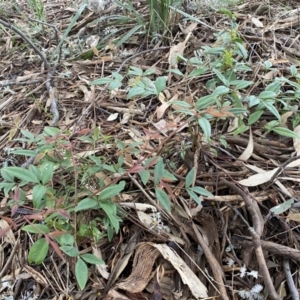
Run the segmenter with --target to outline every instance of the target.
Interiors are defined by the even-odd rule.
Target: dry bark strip
[[[286,246],[271,242],[261,240],[261,245],[264,251],[267,251],[271,253],[279,255],[285,258],[288,258],[292,260],[300,262],[300,251],[296,249],[291,248]],[[253,244],[249,241],[243,241],[243,247],[246,248]]]

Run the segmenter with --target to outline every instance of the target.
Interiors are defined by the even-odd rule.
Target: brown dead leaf
[[[182,33],[186,35],[192,32],[197,28],[198,24],[197,22],[193,22],[186,27],[187,28],[181,29]]]
[[[108,279],[110,274],[107,270],[107,267],[109,267],[105,264],[99,265],[101,264],[96,264],[95,266],[98,271],[103,278]],[[101,259],[102,259],[102,254],[100,248],[95,245],[92,245],[92,251],[95,256]]]
[[[287,217],[287,219],[298,222],[300,222],[300,213],[296,213],[294,214],[289,214]]]
[[[179,43],[176,45],[172,46],[169,53],[168,61],[171,67],[177,68],[178,61],[177,60],[178,56],[182,56],[184,52],[187,42],[189,39],[191,35],[191,32],[189,32],[184,42]]]
[[[38,283],[44,286],[47,286],[48,284],[47,280],[38,272],[34,269],[31,267],[27,265],[26,265],[23,267],[26,272]]]
[[[300,156],[300,140],[297,138],[293,138],[293,145],[295,150],[298,156],[299,154]],[[295,127],[293,131],[299,136],[300,136],[300,125],[299,125]]]
[[[6,242],[13,245],[16,243],[16,240],[14,235],[11,229],[11,228],[6,220],[2,219],[0,219],[0,235],[4,240]]]
[[[158,106],[156,110],[157,118],[160,119],[162,118],[166,110],[169,108],[170,104],[166,102],[162,104],[163,105]]]
[[[144,289],[153,276],[152,271],[153,266],[159,254],[159,251],[155,249],[146,243],[140,243],[137,247],[136,253],[135,254],[132,268],[132,272],[128,278],[116,285],[118,288],[123,289],[132,293],[138,293],[144,290]]]
[[[294,114],[294,111],[289,111],[285,113],[281,116],[280,120],[280,124],[277,126],[288,128],[287,123],[288,118]]]

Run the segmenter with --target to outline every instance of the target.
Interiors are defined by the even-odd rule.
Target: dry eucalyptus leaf
[[[300,222],[300,213],[296,213],[294,214],[289,214],[287,217],[288,219],[293,221]]]
[[[6,242],[12,245],[15,245],[16,241],[15,237],[7,221],[3,219],[0,219],[0,231],[1,231],[5,233],[4,236],[2,236],[4,242]]]
[[[118,113],[114,113],[110,115],[107,119],[107,121],[113,121],[117,119],[118,117]]]
[[[270,171],[267,171],[263,173],[256,174],[251,176],[246,179],[244,179],[237,182],[241,184],[241,185],[248,186],[257,186],[267,182],[270,180],[279,168],[276,168]]]
[[[300,156],[300,140],[297,138],[293,138],[293,145],[295,150],[298,156],[299,154]],[[295,127],[293,131],[295,131],[293,132],[300,136],[300,125],[299,125]]]
[[[263,23],[258,19],[256,17],[252,17],[251,20],[253,24],[257,27],[261,28],[264,27]]]
[[[254,147],[252,131],[250,128],[249,142],[246,148],[242,154],[240,155],[238,159],[244,161],[248,160],[251,156],[253,152]]]
[[[123,207],[128,207],[136,209],[138,211],[145,211],[149,209],[150,210],[153,212],[156,212],[157,210],[155,206],[149,204],[141,203],[132,203],[120,202],[122,203],[118,203]]]
[[[168,246],[165,244],[159,244],[147,243],[157,249],[167,261],[169,261],[178,272],[184,284],[188,285],[189,288],[191,292],[196,299],[200,299],[208,297],[207,290],[207,289],[197,276],[194,273],[186,264],[179,255]]]
[[[177,64],[178,62],[177,60],[178,56],[182,56],[186,47],[186,44],[189,39],[191,35],[191,32],[189,32],[184,42],[179,43],[176,45],[175,45],[170,49],[168,61],[171,67],[173,67],[177,68]]]

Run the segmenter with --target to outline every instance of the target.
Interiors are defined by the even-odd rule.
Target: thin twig
[[[31,80],[18,82],[14,79],[13,80],[9,80],[1,81],[0,83],[0,87],[3,87],[15,85],[28,85],[41,82],[42,81],[44,81],[44,78],[38,78],[40,79],[35,79]]]
[[[289,288],[291,297],[294,300],[299,300],[299,293],[296,287],[295,286],[292,276],[289,264],[289,260],[288,259],[284,259],[283,262],[284,273],[285,273],[287,284]]]
[[[260,212],[257,206],[257,203],[250,198],[247,193],[233,183],[228,181],[224,179],[221,179],[221,183],[224,183],[242,197],[246,205],[247,209],[251,216],[254,228],[250,227],[249,223],[243,218],[242,219],[247,226],[250,233],[255,250],[256,256],[260,270],[262,274],[265,285],[271,299],[276,300],[281,300],[281,297],[277,293],[274,286],[268,270],[262,249],[260,238],[260,235],[262,231],[259,215]],[[241,217],[241,214],[238,215]]]
[[[221,297],[224,300],[229,300],[224,283],[223,284],[223,279],[222,275],[224,275],[224,273],[219,263],[215,257],[212,253],[205,240],[194,223],[192,223],[192,226],[198,241],[204,252],[206,258],[212,270],[214,277],[215,281],[217,282]]]
[[[2,268],[0,272],[0,278],[3,278],[3,276],[8,267],[12,266],[11,265],[11,263],[15,255],[17,249],[19,245],[19,237],[16,242],[15,243],[15,244],[10,253],[10,255],[8,259],[7,259],[5,264]]]
[[[300,159],[300,155],[298,155],[289,159],[281,165],[271,178],[270,181],[271,183],[267,188],[273,183],[276,178],[277,177],[283,172],[285,167],[287,167],[290,163],[299,159]]]

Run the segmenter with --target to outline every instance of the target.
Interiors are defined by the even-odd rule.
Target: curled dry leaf
[[[300,222],[300,213],[296,213],[294,214],[289,214],[287,217],[287,219],[298,222]]]
[[[288,118],[294,114],[294,111],[289,111],[285,113],[281,116],[280,121],[280,122],[279,126],[282,127],[288,128],[287,123]]]
[[[142,292],[149,282],[153,276],[152,270],[156,260],[159,255],[159,251],[155,249],[146,243],[140,243],[136,248],[136,250],[133,262],[132,271],[129,277],[123,281],[117,284],[117,287],[132,293],[137,293]]]
[[[170,105],[169,103],[165,102],[163,104],[158,107],[157,108],[156,110],[157,118],[160,119],[162,118],[165,112],[168,108]]]
[[[150,210],[153,212],[156,212],[157,210],[155,206],[149,204],[141,203],[127,203],[123,202],[118,204],[123,207],[128,207],[133,208],[139,211],[145,211],[149,209]]]
[[[182,33],[186,35],[190,33],[191,32],[192,32],[197,28],[198,24],[197,22],[192,22],[192,23],[187,26],[187,27],[183,29],[182,27],[181,29]]]
[[[178,272],[184,284],[188,285],[189,288],[191,292],[196,299],[200,299],[208,297],[207,293],[207,289],[204,285],[199,279],[186,264],[178,254],[165,244],[159,244],[147,243],[158,250],[167,261],[169,261]]]
[[[107,270],[107,267],[109,267],[105,264],[101,265],[99,264],[94,265],[103,278],[108,279],[110,274]],[[95,256],[101,259],[102,259],[102,254],[100,248],[94,245],[92,245],[92,251]]]
[[[127,124],[131,117],[132,117],[130,113],[124,113],[122,119],[120,123],[123,124]]]
[[[0,236],[2,236],[3,240],[8,243],[13,245],[17,242],[16,241],[15,237],[12,231],[10,226],[9,226],[8,222],[3,219],[0,219]]]
[[[40,275],[42,274],[36,271],[36,270],[31,267],[27,265],[26,265],[23,267],[26,272],[38,283],[44,286],[47,286],[48,284],[48,283],[44,276]]]
[[[300,155],[300,140],[297,138],[293,138],[293,145],[297,155]],[[293,131],[299,136],[300,136],[300,125],[299,125],[295,127]],[[300,166],[300,159],[297,160],[288,165],[288,167],[295,166],[295,163],[296,163],[297,167],[299,164]],[[293,163],[294,165],[292,165]],[[298,162],[298,165],[297,164]]]
[[[146,227],[151,228],[152,224],[153,224],[153,220],[152,216],[141,211],[137,211],[138,218],[140,219],[140,220]]]
[[[173,67],[177,68],[177,64],[178,62],[177,60],[178,56],[182,56],[184,52],[186,45],[186,44],[189,39],[191,35],[191,32],[189,32],[184,42],[179,43],[176,45],[175,45],[170,49],[168,61],[171,67]]]

